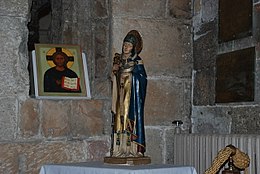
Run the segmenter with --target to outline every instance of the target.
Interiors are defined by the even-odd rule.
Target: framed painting
[[[51,44],[35,44],[35,49],[32,53],[33,74],[34,86],[34,94],[36,98],[57,99],[89,99],[91,98],[86,56],[81,50],[79,45],[73,45]]]

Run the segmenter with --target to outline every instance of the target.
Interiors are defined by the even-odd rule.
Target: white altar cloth
[[[40,174],[197,174],[197,173],[194,167],[188,166],[178,166],[165,164],[157,165],[153,164],[143,165],[138,165],[134,166],[126,165],[105,164],[102,162],[85,162],[87,163],[83,163],[61,164],[51,164],[43,165],[40,170]]]

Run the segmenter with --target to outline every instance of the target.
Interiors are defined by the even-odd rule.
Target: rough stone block
[[[16,136],[17,122],[17,105],[16,107],[17,102],[16,99],[12,98],[0,98],[0,135],[0,140],[11,140]]]
[[[149,79],[148,83],[148,87],[146,100],[145,107],[145,121],[146,125],[172,125],[172,121],[178,119],[182,118],[189,117],[190,98],[185,98],[185,86],[183,82],[177,82],[173,79],[169,80],[170,79]]]
[[[163,162],[163,157],[164,159],[163,153],[164,143],[163,130],[159,128],[153,127],[146,127],[145,131],[146,139],[146,151],[145,155],[151,157],[151,163],[156,164],[162,164]]]
[[[75,119],[70,115],[75,115],[71,113],[71,103],[68,99],[67,101],[44,100],[42,104],[42,111],[41,111],[43,135],[46,137],[54,137],[67,136],[71,130],[70,124],[71,120],[69,119]]]
[[[87,159],[84,148],[86,148],[84,141],[72,141],[67,143],[61,142],[55,142],[35,143],[37,142],[23,143],[1,144],[0,147],[0,173],[6,174],[19,173],[29,173],[27,174],[35,173],[39,173],[40,167],[47,163],[60,163],[85,162]]]
[[[194,40],[195,40],[193,44],[194,46],[194,51],[193,49],[194,55],[194,69],[202,69],[209,68],[215,65],[215,58],[217,54],[218,43],[218,39],[216,35],[215,34],[217,31],[217,20],[204,24],[200,26],[200,30],[195,33],[194,34]]]
[[[258,54],[258,57],[256,61],[255,68],[256,69],[255,72],[255,89],[260,89],[260,70],[259,72],[260,68],[260,48],[259,49],[256,53],[256,57]],[[259,90],[255,90],[255,98],[254,100],[259,103],[260,103],[260,92]],[[259,45],[260,46],[260,42]]]
[[[95,161],[103,161],[105,156],[109,156],[110,144],[111,143],[107,140],[93,140],[89,141],[86,141],[87,147],[86,152],[87,150],[88,155],[86,156],[88,156],[88,160]]]
[[[108,17],[108,11],[109,7],[108,9],[108,4],[106,0],[97,0],[95,1],[94,2],[94,16],[98,18],[104,18]]]
[[[28,1],[20,0],[11,0],[5,1],[7,0],[4,0],[0,1],[0,16],[9,16],[26,17],[28,14],[29,8]]]
[[[72,136],[93,136],[102,135],[104,126],[105,119],[103,117],[103,109],[104,105],[103,101],[99,100],[91,100],[85,101],[87,100],[83,100],[75,102],[72,105],[72,113],[70,123]]]
[[[231,129],[231,133],[238,134],[260,134],[260,129],[259,131],[260,123],[260,119],[259,121],[260,113],[260,107],[258,106],[238,106],[236,107],[230,107],[227,113],[228,116],[232,118]]]
[[[19,152],[20,147],[19,147],[14,144],[7,144],[1,143],[0,146],[0,173],[3,174],[7,174],[18,173],[19,168],[19,164],[18,160]]]
[[[79,0],[75,1],[64,1],[60,4],[62,4],[62,16],[59,16],[59,14],[54,14],[57,16],[53,19],[57,21],[54,21],[57,26],[54,27],[58,28],[62,27],[62,39],[61,37],[63,43],[72,44],[79,44],[81,45],[83,49],[88,48],[90,48],[91,42],[88,42],[93,38],[90,38],[90,37],[92,30],[92,17],[89,9],[92,8],[90,4],[92,3],[89,1],[82,0]],[[61,21],[61,17],[62,19],[62,26],[59,26]],[[53,8],[56,8],[59,4],[57,5]],[[60,9],[55,10],[59,11]],[[54,9],[53,13],[55,13]],[[57,32],[57,28],[56,31],[53,32]]]
[[[174,146],[174,141],[173,137],[174,133],[174,127],[169,127],[169,128],[165,130],[165,147],[166,145],[165,154],[165,163],[168,164],[174,164],[173,158],[174,156],[173,148]]]
[[[109,49],[108,36],[108,30],[109,32],[108,24],[100,24],[95,27],[95,68],[95,78],[107,79],[110,75],[110,73],[109,73],[112,66],[112,60],[108,59],[109,55],[108,54],[109,52],[108,47]]]
[[[90,20],[91,14],[89,9],[92,8],[90,4],[92,2],[83,0],[78,0],[76,1],[61,1],[56,4],[55,3],[56,7],[61,5],[63,21],[67,22],[71,22],[75,25],[72,25],[72,27],[79,24],[82,24],[88,21],[89,18]],[[61,9],[56,9],[59,10]]]
[[[227,108],[215,107],[193,107],[192,112],[192,117],[191,117],[193,125],[193,133],[197,133],[216,134],[229,134],[231,129],[231,127],[232,117],[227,114]]]
[[[116,17],[121,17],[125,16],[132,17],[141,17],[158,18],[162,18],[165,16],[166,8],[165,3],[166,5],[166,0],[159,0],[161,1],[156,0],[144,1],[133,0],[129,1],[130,0],[124,1],[113,0],[112,3],[112,7],[113,15]]]
[[[26,99],[28,100],[22,101],[20,103],[20,122],[19,126],[21,134],[22,137],[26,137],[37,136],[39,132],[40,121],[39,116],[39,112],[38,110],[39,106],[38,101],[37,101],[33,99]]]
[[[26,51],[21,49],[25,47],[26,42],[25,38],[27,31],[25,24],[25,19],[21,18],[7,17],[1,17],[0,20],[1,25],[0,28],[0,35],[1,41],[0,45],[3,49],[0,50],[1,57],[0,72],[1,73],[0,80],[1,88],[0,95],[3,96],[17,95],[17,93],[21,92],[28,93],[29,89],[29,81],[27,67],[28,60],[25,59],[25,52],[19,52],[21,51]]]
[[[195,71],[194,76],[194,81],[193,100],[193,104],[197,106],[198,105],[211,105],[215,104],[215,76],[214,69],[206,69],[208,70],[200,71]]]
[[[103,130],[103,134],[106,135],[111,135],[112,127],[111,128],[112,119],[111,106],[112,108],[111,99],[107,100],[104,101],[103,112],[104,121]]]
[[[190,19],[191,17],[191,4],[190,0],[183,0],[179,1],[175,0],[170,0],[169,3],[169,15],[175,18],[186,19]]]
[[[109,78],[105,79],[101,78],[99,79],[95,79],[95,80],[93,84],[94,88],[92,88],[91,94],[93,98],[98,99],[106,99],[111,98],[111,80]]]
[[[193,105],[211,105],[215,104],[215,71],[217,50],[218,46],[217,37],[215,34],[217,31],[217,21],[215,20],[201,25],[196,33],[194,33],[194,41],[193,45],[194,45],[193,51],[194,65],[194,88]]]
[[[193,127],[193,133],[204,133],[235,134],[260,134],[259,128],[260,124],[259,117],[260,110],[259,106],[252,106],[248,105],[244,106],[240,105],[238,106],[234,105],[230,105],[225,107],[218,106],[212,107],[193,107],[192,117]]]
[[[202,0],[201,7],[202,8],[201,15],[202,15],[201,18],[202,18],[201,21],[206,22],[206,23],[214,20],[217,18],[219,12],[218,11],[219,6],[218,1],[210,0],[211,1],[203,0]]]

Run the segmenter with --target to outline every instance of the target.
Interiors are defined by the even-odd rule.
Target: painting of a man
[[[66,53],[62,52],[62,48],[56,48],[56,50],[51,57],[46,57],[48,61],[48,58],[52,60],[54,64],[54,66],[48,69],[44,74],[44,92],[81,92],[79,80],[78,75],[72,70],[67,66],[69,60],[69,56]]]
[[[33,77],[34,87],[33,85],[34,90],[32,95],[39,99],[91,99],[89,78],[88,74],[87,63],[87,55],[81,49],[80,45],[58,44],[35,44],[35,49],[32,53]]]

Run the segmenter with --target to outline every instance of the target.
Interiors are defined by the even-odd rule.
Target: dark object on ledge
[[[175,120],[171,123],[175,125],[176,125],[174,132],[174,133],[179,134],[177,133],[181,133],[181,127],[180,126],[184,123],[180,120]]]
[[[184,123],[180,120],[175,120],[171,123],[174,124],[177,126],[182,125]]]

